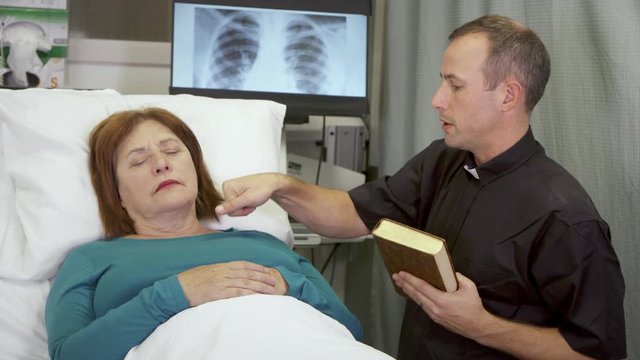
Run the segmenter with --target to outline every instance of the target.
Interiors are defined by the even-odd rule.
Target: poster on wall
[[[68,11],[66,7],[66,1],[54,0],[39,0],[23,1],[0,0],[0,86],[14,88],[38,87],[53,88],[63,86],[65,79],[65,59],[67,55],[68,35]],[[30,6],[13,6],[18,4]]]

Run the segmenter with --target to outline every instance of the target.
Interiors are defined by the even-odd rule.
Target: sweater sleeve
[[[300,272],[295,272],[291,271],[285,267],[279,266],[274,266],[282,275],[287,282],[289,290],[287,294],[307,303],[325,314],[345,325],[352,334],[356,340],[362,340],[363,336],[361,326],[359,320],[349,311],[336,294],[324,277],[307,261],[301,258],[299,262]]]
[[[53,284],[47,300],[45,318],[49,341],[49,352],[52,360],[63,359],[123,359],[129,350],[140,343],[161,324],[180,311],[189,306],[175,275],[155,282],[152,286],[145,288],[135,297],[96,319],[93,306],[96,284],[103,272],[97,269],[79,252],[71,252],[63,264]]]

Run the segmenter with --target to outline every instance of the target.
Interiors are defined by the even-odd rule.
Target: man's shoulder
[[[603,221],[600,216],[589,194],[576,177],[560,164],[554,160],[544,155],[535,160],[538,166],[533,166],[527,176],[529,184],[527,187],[531,190],[531,193],[536,194],[535,201],[544,202],[546,207],[556,213],[556,217],[562,217],[567,221],[572,223],[592,220]]]

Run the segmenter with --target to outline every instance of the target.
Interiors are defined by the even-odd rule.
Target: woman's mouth
[[[158,185],[155,191],[155,193],[156,193],[163,189],[171,186],[175,184],[179,184],[179,182],[175,180],[165,180]]]

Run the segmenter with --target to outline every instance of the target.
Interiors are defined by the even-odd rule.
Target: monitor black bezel
[[[369,42],[371,30],[367,22],[367,74],[365,78],[366,95],[362,97],[303,94],[269,92],[247,91],[173,86],[174,35],[173,26],[175,22],[175,11],[172,11],[170,84],[169,89],[169,94],[189,94],[208,97],[221,98],[258,99],[271,100],[287,105],[286,116],[289,122],[298,122],[305,121],[307,116],[314,115],[345,116],[363,116],[369,114],[369,70],[371,58]],[[289,0],[173,0],[172,9],[179,3],[263,8],[270,9],[283,9],[335,13],[343,13],[365,15],[369,17],[371,13],[371,0],[327,0],[311,1]]]

